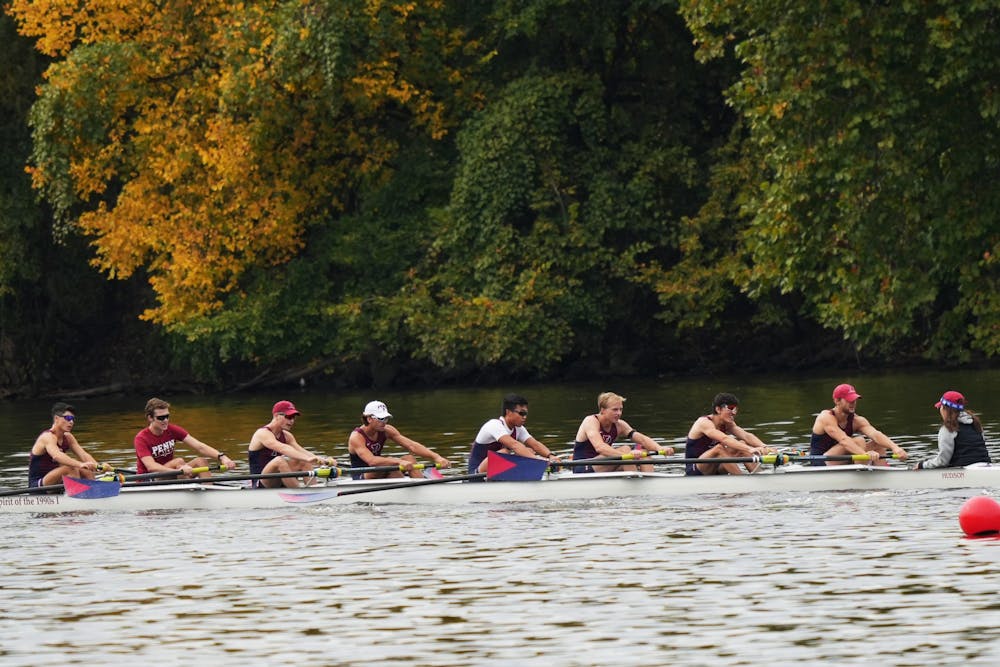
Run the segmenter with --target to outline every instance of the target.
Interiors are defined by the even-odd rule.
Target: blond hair
[[[623,403],[625,402],[626,398],[613,392],[603,392],[598,397],[598,406],[599,410],[607,408],[612,401],[619,400]]]

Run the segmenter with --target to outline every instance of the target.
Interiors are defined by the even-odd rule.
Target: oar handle
[[[219,475],[196,480],[188,479],[164,479],[148,482],[140,480],[128,480],[124,486],[163,486],[179,484],[249,481],[267,479],[326,477],[337,478],[339,469],[331,467],[322,467],[313,470],[293,471],[281,473],[235,474]],[[196,471],[205,471],[199,467]]]
[[[788,454],[787,457],[794,461],[851,461],[857,463],[864,463],[870,461],[871,457],[867,454],[826,455]],[[885,456],[880,455],[878,460],[899,459],[899,455],[893,454]]]
[[[404,464],[397,465],[375,466],[353,467],[349,466],[339,467],[338,470],[341,475],[356,473],[379,472],[405,472],[408,468]],[[423,463],[413,463],[408,469],[422,470],[429,468],[441,469],[443,466],[436,463],[429,464]]]

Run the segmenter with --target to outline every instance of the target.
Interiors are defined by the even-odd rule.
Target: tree
[[[457,371],[497,367],[523,374],[545,373],[570,360],[582,360],[584,369],[627,372],[666,355],[660,344],[672,335],[654,320],[655,296],[648,286],[646,263],[676,261],[679,218],[696,212],[706,178],[707,158],[727,124],[710,84],[717,73],[693,63],[689,36],[672,2],[575,2],[539,0],[528,2],[497,2],[488,23],[495,32],[481,41],[497,45],[489,73],[488,105],[465,124],[458,136],[459,162],[449,205],[435,214],[439,235],[402,302],[411,304],[407,325],[420,338],[419,352],[438,367]]]
[[[116,2],[88,2],[86,11],[55,11],[58,4],[15,0],[10,7],[24,34],[39,37],[39,48],[59,60],[50,67],[40,98],[32,111],[34,183],[54,207],[61,225],[92,237],[98,266],[114,278],[125,278],[143,268],[159,300],[143,317],[194,338],[206,329],[204,318],[239,304],[254,271],[283,265],[301,252],[310,226],[323,225],[350,208],[359,188],[382,177],[399,149],[400,125],[440,138],[449,128],[440,94],[448,81],[461,88],[461,74],[446,64],[447,53],[460,45],[440,19],[443,2],[353,2],[289,3],[168,2],[124,9]]]
[[[682,1],[682,10],[699,44],[701,58],[735,58],[742,66],[741,76],[727,91],[728,99],[741,118],[743,133],[736,137],[729,161],[718,167],[715,197],[697,222],[710,228],[712,218],[731,216],[737,241],[729,250],[727,278],[751,297],[765,300],[774,292],[801,296],[804,315],[840,332],[858,348],[898,355],[912,349],[939,358],[967,358],[970,347],[990,356],[1000,353],[1000,303],[997,296],[1000,193],[992,184],[998,175],[998,47],[995,38],[998,2],[867,3],[851,1],[790,3],[752,0],[742,4]],[[693,241],[685,272],[706,257],[703,244]],[[719,295],[725,284],[693,271],[696,280]],[[676,283],[687,278],[682,270],[666,274]],[[712,298],[717,313],[726,299]]]

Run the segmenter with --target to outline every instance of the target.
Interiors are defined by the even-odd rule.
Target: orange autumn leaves
[[[93,237],[94,264],[113,277],[124,278],[145,270],[159,302],[142,316],[169,328],[220,309],[228,298],[238,297],[247,272],[285,263],[302,251],[308,226],[325,223],[343,209],[359,181],[381,171],[399,147],[383,127],[402,110],[420,130],[438,139],[448,130],[443,105],[411,66],[415,51],[436,44],[453,49],[454,35],[433,32],[433,16],[442,3],[360,2],[151,2],[116,0],[61,1],[13,0],[9,9],[23,34],[37,38],[38,49],[56,59],[47,73],[32,120],[36,140],[31,169],[34,184],[48,197],[63,225]],[[441,79],[454,79],[457,73],[443,71]],[[329,54],[338,44],[344,53]]]

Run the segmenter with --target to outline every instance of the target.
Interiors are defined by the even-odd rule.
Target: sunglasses
[[[67,415],[60,415],[63,419],[71,423],[75,421],[75,416],[71,414]]]
[[[167,420],[171,417],[170,416],[169,414],[163,414],[165,415],[160,415],[154,416],[154,420],[155,419],[162,422]]]
[[[281,414],[278,416],[282,416],[288,419],[293,420],[297,418],[298,414],[299,413],[294,413],[296,414]]]
[[[517,414],[525,418],[529,415],[527,410],[521,410],[519,411],[513,411]]]
[[[738,411],[739,407],[738,405],[732,404],[728,404],[723,407],[727,408],[729,411],[734,412],[734,413]]]

